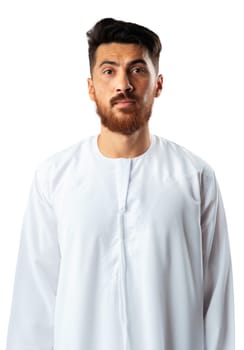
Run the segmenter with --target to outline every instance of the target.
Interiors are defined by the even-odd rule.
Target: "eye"
[[[103,74],[106,75],[111,75],[112,73],[112,69],[107,69],[103,71]]]
[[[140,74],[141,73],[142,74],[146,72],[146,69],[143,67],[135,67],[131,69],[131,72],[136,74]]]

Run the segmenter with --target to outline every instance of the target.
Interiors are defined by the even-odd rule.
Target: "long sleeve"
[[[48,190],[47,181],[40,180],[44,172],[37,169],[34,175],[27,202],[22,224],[20,241],[15,276],[11,309],[8,328],[7,341],[7,350],[53,350],[54,312],[60,257],[55,216],[53,209],[47,194]]]
[[[203,269],[204,291],[203,313],[204,321],[204,350],[234,350],[235,346],[234,306],[233,285],[232,267],[227,225],[224,206],[218,183],[213,170],[203,177],[202,186],[202,215],[201,220],[203,251]]]

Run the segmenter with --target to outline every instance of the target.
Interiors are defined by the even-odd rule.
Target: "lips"
[[[126,107],[130,106],[135,103],[135,100],[127,99],[120,99],[116,101],[114,101],[113,105],[117,105],[121,106]]]

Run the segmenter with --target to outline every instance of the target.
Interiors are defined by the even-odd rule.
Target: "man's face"
[[[154,98],[158,96],[162,89],[162,76],[157,76],[154,66],[148,54],[146,49],[134,44],[108,43],[110,44],[101,44],[96,51],[96,61],[92,73],[92,78],[88,78],[88,86],[90,98],[96,103],[97,113],[100,117],[102,124],[112,131],[128,135],[131,134],[147,123],[151,115]]]

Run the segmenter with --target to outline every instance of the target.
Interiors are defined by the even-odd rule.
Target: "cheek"
[[[155,95],[156,87],[154,80],[150,79],[145,81],[142,84],[138,85],[138,89],[140,90],[142,96],[145,96],[146,99],[150,98],[150,97]]]
[[[151,102],[154,98],[155,97],[156,89],[152,87],[148,88],[144,91],[143,97],[143,101],[146,103],[151,103]]]
[[[101,106],[108,107],[110,104],[110,100],[112,96],[111,95],[109,92],[107,87],[105,87],[97,86],[95,90],[94,91],[95,102],[99,104]]]
[[[101,98],[105,100],[106,99],[105,97],[109,95],[111,88],[110,83],[108,82],[100,82],[100,83],[95,85],[95,90],[94,88],[96,96]]]
[[[104,89],[97,89],[95,92],[95,96],[97,100],[101,103],[105,105],[106,104],[107,104],[109,100],[109,96],[108,92]]]

